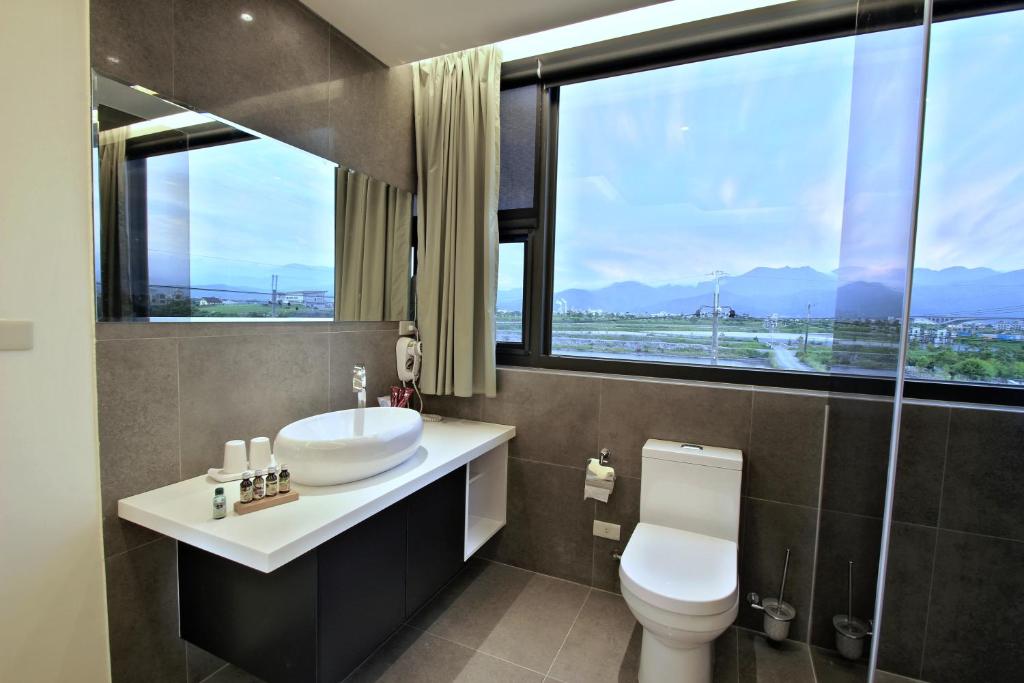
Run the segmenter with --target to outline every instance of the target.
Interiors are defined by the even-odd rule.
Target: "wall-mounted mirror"
[[[95,174],[95,296],[99,321],[401,320],[410,316],[411,232],[412,195],[373,178],[209,114],[193,111],[140,88],[94,74]]]

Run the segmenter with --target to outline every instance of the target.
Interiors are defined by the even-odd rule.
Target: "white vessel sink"
[[[365,479],[397,466],[411,457],[420,445],[423,427],[420,413],[406,408],[372,408],[352,409],[317,415],[289,424],[280,431],[275,439],[274,454],[277,462],[288,466],[293,481],[300,484],[319,486],[338,484]]]

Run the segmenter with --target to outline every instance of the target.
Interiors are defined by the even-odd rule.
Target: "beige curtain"
[[[101,272],[101,286],[100,313],[103,320],[127,320],[134,317],[133,300],[142,293],[133,291],[132,260],[129,253],[130,247],[127,216],[127,182],[125,165],[127,131],[124,126],[99,132],[99,180]]]
[[[417,274],[417,317],[423,343],[421,389],[428,394],[467,396],[477,393],[494,396],[496,389],[495,354],[495,311],[498,247],[497,212],[499,168],[499,112],[500,52],[491,45],[414,64],[414,103],[418,181]]]
[[[335,284],[338,318],[342,320],[365,321],[400,320],[409,319],[412,195],[365,174],[339,167],[337,174],[336,213],[336,250],[338,254]]]

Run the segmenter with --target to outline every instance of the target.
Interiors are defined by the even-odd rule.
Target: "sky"
[[[901,262],[913,200],[913,173],[921,31],[914,29],[813,43],[566,86],[560,92],[555,289],[597,287],[631,279],[654,285],[703,281],[713,269],[739,274],[760,266],[810,266],[824,273],[869,262]],[[917,267],[983,266],[1005,271],[1024,267],[1024,96],[1024,11],[935,24],[932,39]]]

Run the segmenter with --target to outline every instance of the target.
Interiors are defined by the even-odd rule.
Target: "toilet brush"
[[[848,561],[848,593],[847,597],[848,609],[847,614],[841,614],[833,616],[833,624],[835,631],[835,638],[836,648],[844,658],[852,660],[858,659],[862,656],[866,639],[872,632],[870,623],[853,616],[853,561]]]
[[[761,603],[756,593],[752,593],[747,597],[753,608],[763,610],[764,614],[763,621],[763,626],[765,634],[770,640],[781,641],[787,639],[791,624],[796,614],[795,607],[783,601],[791,550],[787,548],[786,552],[782,577],[777,598],[767,598]]]

